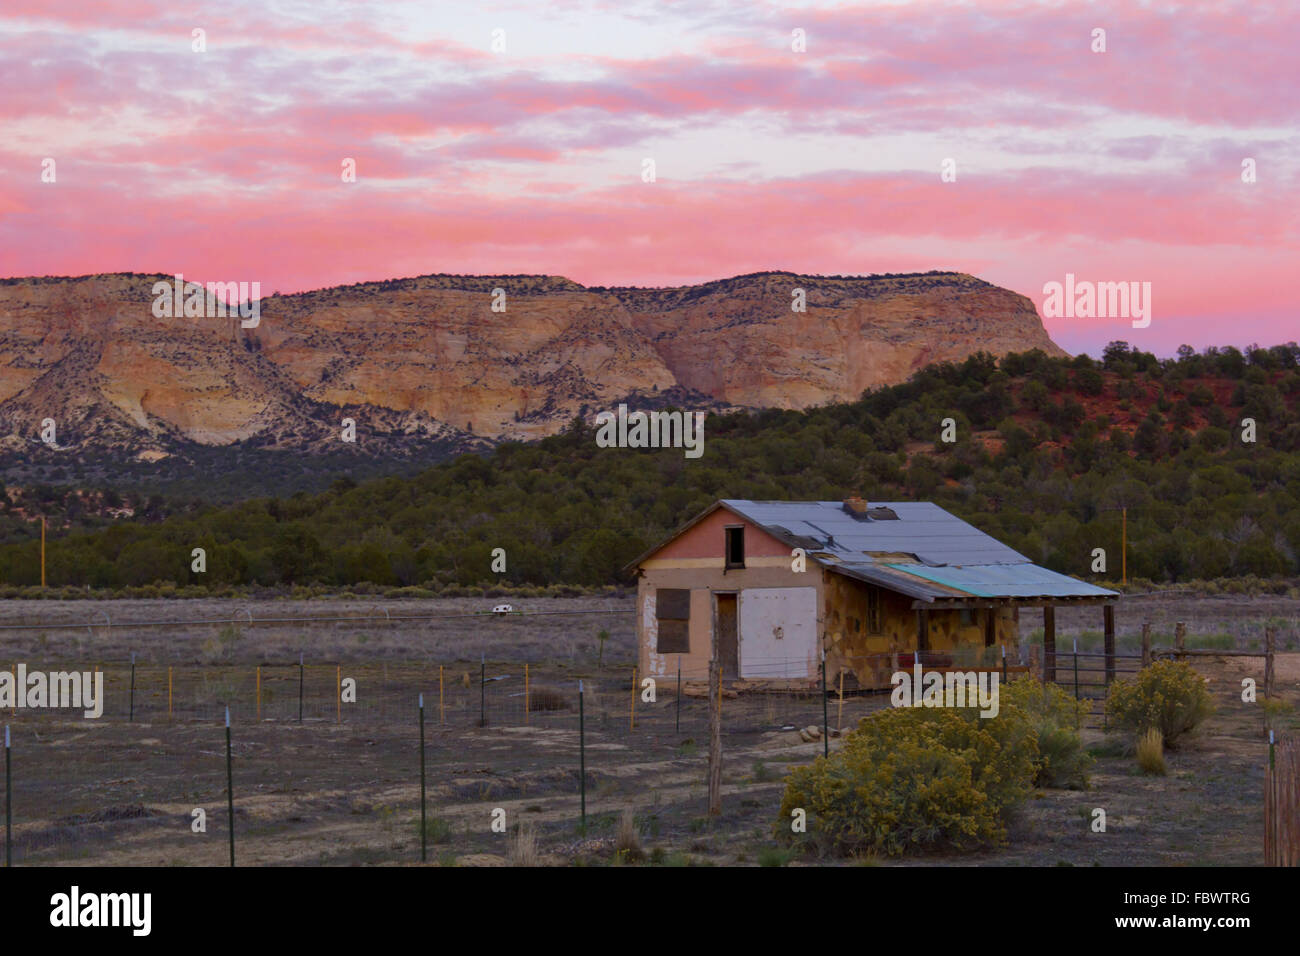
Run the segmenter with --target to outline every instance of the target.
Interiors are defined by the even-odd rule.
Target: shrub
[[[1214,706],[1204,679],[1186,662],[1160,660],[1143,669],[1132,680],[1119,680],[1112,685],[1106,704],[1108,719],[1118,727],[1139,735],[1152,727],[1161,731],[1166,746],[1176,750],[1176,741],[1183,735],[1192,731],[1213,712]]]
[[[615,849],[618,856],[623,862],[631,862],[639,860],[644,856],[640,840],[640,834],[635,822],[633,811],[629,808],[625,808],[620,817],[615,836]]]
[[[1045,684],[1027,675],[1005,685],[1000,692],[1000,706],[1012,705],[1014,709],[1023,712],[1036,738],[1038,754],[1035,764],[1034,782],[1035,786],[1085,789],[1088,785],[1088,771],[1094,762],[1092,757],[1083,747],[1077,727],[1090,708],[1089,702],[1076,700],[1057,684]]]
[[[535,831],[525,826],[519,826],[511,845],[511,865],[518,867],[535,867],[540,865],[540,860]]]
[[[760,867],[783,867],[788,865],[794,855],[792,849],[777,847],[763,847],[757,855],[757,861]]]
[[[806,810],[808,831],[822,849],[842,854],[877,852],[896,855],[911,851],[974,849],[1004,840],[1006,819],[1030,791],[1038,749],[1022,715],[1017,716],[1014,708],[988,720],[950,710],[923,708],[895,708],[863,719],[836,754],[795,770],[788,778],[775,833],[788,834],[794,809]]]
[[[1144,774],[1164,776],[1167,771],[1163,753],[1163,736],[1158,728],[1151,727],[1138,738],[1136,755],[1139,766]]]
[[[534,712],[563,710],[570,707],[569,696],[557,688],[543,686],[530,688],[529,709]]]
[[[452,825],[444,819],[435,817],[425,821],[425,834],[428,841],[435,844],[448,842],[451,838],[452,832]]]

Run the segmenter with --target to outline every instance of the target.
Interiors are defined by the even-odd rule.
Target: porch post
[[[917,650],[920,652],[928,651],[928,609],[917,609]]]
[[[1114,604],[1104,604],[1104,642],[1105,664],[1105,682],[1108,686],[1115,680],[1115,637]]]
[[[1044,649],[1043,682],[1054,682],[1056,677],[1055,630],[1054,606],[1046,603],[1043,608],[1044,628]]]

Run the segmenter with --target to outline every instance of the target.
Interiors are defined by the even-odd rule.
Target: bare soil
[[[61,621],[81,628],[0,631],[3,658],[35,667],[100,665],[109,679],[105,717],[90,721],[64,710],[0,714],[12,726],[16,864],[221,865],[228,863],[224,707],[232,707],[236,854],[243,865],[411,864],[420,861],[417,693],[425,693],[430,864],[507,865],[516,855],[516,827],[532,830],[542,864],[567,865],[651,862],[667,865],[832,864],[851,862],[782,852],[772,830],[787,771],[823,753],[823,742],[803,742],[794,729],[822,722],[821,696],[752,693],[724,699],[724,810],[715,821],[706,816],[707,704],[685,696],[678,714],[674,687],[658,687],[655,703],[632,702],[632,601],[604,598],[515,601],[517,609],[583,612],[502,618],[473,615],[497,601],[271,602],[249,605],[254,626],[198,625],[110,629],[84,626],[103,610],[115,621],[247,618],[239,605],[221,601],[11,602],[0,606],[0,624]],[[1015,820],[1004,848],[972,855],[857,861],[890,865],[1254,865],[1262,860],[1262,784],[1268,755],[1261,707],[1241,702],[1241,678],[1263,679],[1262,658],[1202,657],[1193,662],[1209,681],[1219,710],[1187,744],[1168,754],[1168,777],[1147,777],[1096,715],[1082,731],[1098,753],[1089,791],[1040,790]],[[1188,622],[1189,636],[1222,630],[1247,646],[1266,625],[1279,628],[1283,645],[1295,635],[1298,602],[1281,599],[1152,599],[1125,601],[1117,615],[1121,637],[1135,633],[1142,620]],[[1300,652],[1278,654],[1276,694],[1293,707],[1274,720],[1279,731],[1300,731]],[[829,701],[829,724],[845,728],[889,700],[879,693]],[[1057,612],[1061,643],[1100,625],[1100,610]],[[567,702],[563,709],[524,713],[523,664],[528,664],[530,696],[545,687]],[[583,678],[587,826],[581,828],[577,678]],[[631,810],[642,852],[617,853],[618,819]],[[347,623],[272,623],[271,617],[369,616]],[[348,676],[356,681],[356,703],[337,703],[337,683]],[[298,720],[298,651],[305,654],[303,720]],[[137,654],[135,710],[130,714],[129,654]],[[1089,828],[1094,808],[1106,810],[1106,833]],[[437,613],[444,621],[379,621]],[[1020,625],[1026,640],[1038,622],[1025,614]],[[194,832],[196,808],[205,811],[205,831]],[[504,811],[505,833],[492,829],[496,810]],[[172,668],[170,720],[165,678]],[[596,633],[610,633],[602,651]]]

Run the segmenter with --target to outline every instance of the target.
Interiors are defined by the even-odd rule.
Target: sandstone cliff
[[[410,442],[440,442],[448,451],[502,439],[531,439],[558,432],[577,414],[589,417],[626,399],[638,408],[671,403],[687,408],[798,407],[857,398],[869,386],[901,382],[922,365],[984,351],[1000,354],[1037,347],[1057,355],[1029,299],[966,275],[951,273],[843,278],[768,272],[680,288],[587,288],[562,278],[538,276],[433,276],[351,285],[292,295],[263,295],[259,326],[245,330],[235,318],[155,318],[151,288],[169,276],[126,274],[0,280],[0,444],[13,456],[51,454],[40,438],[42,420],[54,419],[59,448],[109,450],[139,457],[175,453],[192,443],[310,450],[337,443],[342,418],[356,419],[359,447],[372,454],[397,454]],[[793,289],[804,289],[806,312],[791,311]],[[505,311],[492,311],[494,289],[505,289]]]

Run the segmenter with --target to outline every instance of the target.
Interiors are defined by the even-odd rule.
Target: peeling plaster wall
[[[874,586],[827,571],[823,591],[824,638],[826,643],[828,680],[832,682],[842,668],[854,675],[862,688],[886,688],[897,665],[892,655],[917,649],[917,613],[912,607],[912,598],[881,588],[875,588],[880,597],[882,625],[879,633],[868,633],[868,593]],[[970,623],[963,626],[961,610],[937,610],[929,612],[928,647],[931,651],[952,653],[956,663],[976,663],[977,656],[985,651],[983,617],[989,611],[978,609],[970,612]],[[995,644],[1006,644],[1009,655],[1017,645],[1018,637],[1014,609],[998,608],[991,612],[996,614]]]

